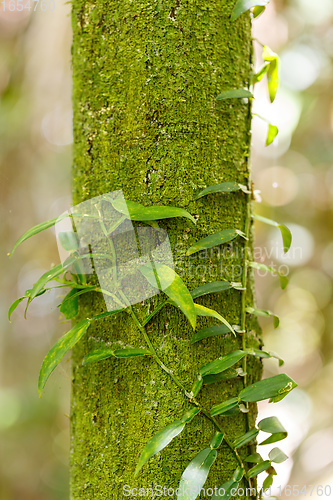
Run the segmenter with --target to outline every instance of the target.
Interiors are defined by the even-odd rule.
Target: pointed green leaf
[[[84,365],[106,359],[110,357],[123,358],[143,356],[152,354],[149,350],[140,348],[131,348],[117,349],[115,350],[107,348],[99,349],[91,352],[86,355],[81,363]]]
[[[276,447],[269,452],[269,457],[272,462],[277,463],[281,463],[288,459],[288,457],[283,451]]]
[[[194,384],[191,390],[193,397],[196,397],[200,391],[202,387],[203,383],[203,379],[201,375],[199,374],[197,379]]]
[[[87,330],[92,320],[86,318],[77,323],[74,327],[58,340],[50,350],[44,359],[39,375],[38,388],[40,397],[47,380],[52,372],[60,362],[65,355],[81,338]]]
[[[258,428],[262,431],[268,433],[274,434],[275,433],[285,433],[285,436],[287,436],[287,432],[277,417],[273,416],[274,417],[268,417],[262,420],[258,423]]]
[[[107,311],[105,312],[95,316],[92,319],[92,321],[96,320],[103,319],[110,316],[123,311],[126,309],[117,309],[119,310]]]
[[[278,316],[274,315],[271,311],[265,310],[257,309],[250,307],[246,307],[245,309],[247,313],[254,315],[265,317],[271,317],[273,318],[273,322],[274,328],[277,328],[279,325],[279,320]]]
[[[226,193],[233,192],[237,191],[241,189],[239,183],[235,182],[223,182],[225,183],[216,184],[208,187],[203,190],[197,195],[196,199],[198,199],[209,194],[216,193]]]
[[[193,299],[195,299],[201,296],[212,293],[217,293],[233,288],[233,285],[227,281],[214,281],[216,282],[207,283],[201,286],[190,292],[191,295]]]
[[[243,478],[245,471],[243,467],[238,466],[234,472],[232,477],[233,481],[238,482]]]
[[[242,376],[242,373],[239,372],[242,371],[241,367],[237,369],[230,369],[220,373],[213,375],[208,375],[204,377],[203,378],[203,384],[206,385],[213,383],[238,377],[238,376]]]
[[[79,244],[76,233],[72,231],[68,231],[64,232],[59,232],[58,237],[59,240],[62,246],[65,250],[70,251],[78,250],[79,246]]]
[[[277,354],[273,352],[269,352],[261,350],[262,349],[247,348],[245,351],[249,354],[259,358],[274,358],[278,359],[279,363],[279,366],[281,366],[285,363],[284,362]]]
[[[14,311],[17,307],[24,299],[28,297],[29,296],[24,296],[15,300],[11,305],[8,311],[8,319],[10,323],[11,321],[11,316]]]
[[[261,216],[261,215],[254,214],[251,216],[255,219],[270,225],[271,226],[277,227],[280,229],[283,242],[284,252],[287,253],[291,245],[292,237],[290,230],[285,226],[283,224],[279,224],[273,220]]]
[[[49,271],[45,272],[33,286],[30,292],[28,303],[30,303],[41,291],[47,283],[55,278],[64,272],[72,265],[76,258],[75,256],[70,256],[65,262],[58,265],[54,267]]]
[[[179,276],[169,267],[163,264],[154,263],[155,267],[161,287],[161,290],[178,306],[188,319],[194,330],[196,323],[196,316],[195,305],[189,291]],[[155,275],[151,267],[142,265],[139,269],[144,276],[152,286],[156,287],[156,282]]]
[[[62,302],[60,306],[60,312],[64,315],[66,319],[70,319],[74,317],[78,314],[79,306],[77,293],[75,288],[71,289]]]
[[[245,458],[245,461],[251,463],[258,463],[264,461],[259,453],[254,453]]]
[[[264,460],[266,461],[261,462],[249,470],[246,475],[248,477],[246,478],[251,478],[266,470],[270,467],[271,463],[269,460]]]
[[[196,415],[200,413],[201,409],[202,408],[197,407],[193,407],[185,413],[181,419],[182,422],[185,423],[189,423]]]
[[[250,442],[251,441],[258,435],[259,431],[258,429],[252,429],[246,433],[235,440],[232,446],[234,448],[238,448]]]
[[[193,245],[188,249],[187,254],[189,256],[202,250],[210,248],[224,244],[229,242],[235,239],[239,234],[235,229],[227,229],[211,235],[200,240]]]
[[[197,497],[207,478],[209,471],[217,456],[217,451],[209,447],[199,452],[193,460],[192,460],[183,473],[181,479],[179,486],[179,492],[176,500],[195,500]]]
[[[251,402],[255,402],[270,398],[274,403],[284,398],[291,390],[297,386],[297,385],[290,377],[285,374],[280,374],[275,376],[259,381],[245,388],[240,392],[239,397],[242,401]]]
[[[199,373],[203,376],[220,373],[226,370],[235,364],[242,359],[246,355],[245,351],[237,350],[215,360],[200,368]]]
[[[254,6],[253,13],[253,18],[257,18],[262,12],[264,12],[266,7],[264,6],[256,6],[255,8]]]
[[[112,349],[104,348],[105,349],[101,349],[95,350],[87,354],[84,358],[82,362],[82,365],[84,365],[106,359],[110,357],[114,356],[114,352]]]
[[[239,398],[235,397],[221,403],[213,406],[210,411],[211,416],[219,415],[224,413],[238,406]]]
[[[265,479],[263,482],[262,489],[262,491],[264,491],[268,489],[272,486],[273,482],[273,476],[269,474]]]
[[[260,443],[260,445],[270,444],[282,440],[287,437],[288,433],[280,422],[277,417],[269,417],[262,420],[258,423],[258,428],[263,431],[272,434],[267,439]]]
[[[190,345],[201,340],[205,338],[211,337],[223,334],[228,333],[230,332],[230,328],[223,324],[221,325],[215,325],[210,327],[204,328],[195,333],[192,337],[190,341]]]
[[[152,457],[167,446],[175,437],[181,433],[185,426],[185,423],[179,420],[177,420],[164,428],[155,434],[148,442],[142,452],[137,466],[134,475],[136,476],[144,464]]]
[[[279,132],[279,131],[278,127],[269,123],[268,126],[268,131],[266,141],[266,146],[270,145],[272,143]]]
[[[253,98],[253,94],[249,91],[245,89],[232,89],[223,92],[215,99],[218,100],[222,100],[236,98]]]
[[[142,348],[124,348],[122,349],[118,349],[114,351],[114,356],[118,358],[122,358],[133,357],[151,355],[151,353],[149,350]]]
[[[219,447],[222,443],[224,436],[224,432],[216,431],[210,443],[210,447],[213,449],[218,449]]]
[[[231,17],[231,21],[233,21],[239,17],[242,14],[248,10],[256,6],[266,6],[269,2],[269,0],[237,0],[232,12]]]
[[[248,262],[248,265],[253,268],[256,269],[271,273],[273,275],[278,275],[280,279],[280,283],[281,289],[285,289],[288,283],[288,278],[284,275],[280,273],[276,270],[271,267],[267,266],[264,264],[257,262]]]
[[[11,257],[18,246],[29,238],[41,232],[42,231],[51,227],[62,220],[66,217],[68,217],[68,216],[67,212],[66,214],[62,214],[61,216],[47,221],[37,225],[25,232],[16,242],[10,255]]]
[[[217,492],[211,498],[211,500],[229,500],[229,498],[234,496],[235,495],[230,492],[238,491],[237,490],[239,483],[232,480],[229,480],[221,485],[217,490]]]
[[[236,334],[233,328],[225,318],[223,318],[220,314],[213,310],[204,306],[194,303],[195,313],[200,316],[204,316],[213,317],[217,319],[227,326],[232,333],[236,336]]]
[[[154,206],[146,207],[138,203],[121,198],[117,198],[119,199],[110,200],[113,206],[116,210],[124,215],[129,217],[132,221],[150,221],[170,218],[179,217],[184,217],[190,219],[195,225],[196,221],[192,215],[184,209],[176,207],[162,206]]]
[[[269,67],[270,63],[266,62],[260,69],[257,73],[253,75],[252,79],[252,83],[253,85],[262,80],[262,79],[267,72]]]
[[[270,145],[273,141],[274,139],[277,135],[279,131],[277,127],[269,122],[267,119],[260,115],[256,113],[253,114],[258,117],[264,121],[268,124],[268,129],[266,141],[266,146]],[[268,70],[270,67],[270,63],[268,66]]]
[[[268,83],[268,87],[270,100],[272,103],[275,99],[277,91],[279,84],[279,77],[278,73],[279,69],[279,59],[276,53],[273,52],[268,46],[264,46],[262,56],[264,61],[269,62],[269,67],[267,73]]]

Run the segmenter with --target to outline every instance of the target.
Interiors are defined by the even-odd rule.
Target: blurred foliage
[[[296,391],[274,408],[274,412],[289,431],[283,450],[293,458],[277,466],[276,486],[288,484],[330,484],[333,492],[333,343],[332,332],[333,316],[332,293],[333,265],[333,83],[333,3],[329,0],[275,0],[254,23],[254,37],[281,56],[281,87],[273,104],[269,102],[266,77],[256,85],[254,111],[279,127],[280,133],[271,145],[266,147],[267,124],[254,116],[252,158],[255,188],[261,190],[262,203],[256,206],[256,212],[285,224],[293,230],[293,246],[284,257],[279,231],[256,222],[256,261],[289,272],[290,282],[285,292],[280,290],[278,278],[269,276],[257,278],[257,300],[259,308],[272,310],[281,317],[281,326],[274,331],[270,321],[262,320],[266,348],[279,352],[286,361],[284,369],[300,385]],[[46,352],[65,329],[59,322],[57,293],[44,294],[30,309],[27,320],[23,319],[23,303],[14,314],[10,325],[7,319],[7,310],[12,301],[30,287],[36,277],[58,260],[55,239],[51,229],[25,243],[10,262],[7,256],[17,238],[29,227],[58,215],[70,206],[71,124],[70,25],[69,6],[57,2],[55,11],[0,12],[0,159],[1,229],[2,298],[0,306],[2,332],[0,344],[0,500],[54,500],[68,498],[69,397],[70,375],[69,361],[56,369],[42,400],[38,399],[37,382],[40,365]],[[265,363],[266,376],[276,375],[279,369],[267,359]],[[260,406],[260,418],[272,415],[271,406],[263,402]],[[261,45],[254,41],[257,68],[261,63]]]

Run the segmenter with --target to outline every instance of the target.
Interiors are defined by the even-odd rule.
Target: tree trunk
[[[216,97],[224,90],[248,87],[252,54],[249,13],[231,23],[230,15],[234,2],[210,0],[190,2],[179,0],[127,0],[101,1],[73,0],[74,160],[73,176],[74,204],[122,188],[125,198],[146,205],[170,205],[184,208],[199,217],[196,226],[186,219],[170,219],[158,222],[168,233],[179,273],[190,290],[208,282],[217,280],[242,281],[246,278],[244,251],[251,252],[251,243],[241,238],[235,239],[229,252],[222,250],[220,258],[196,254],[191,258],[181,258],[184,251],[197,240],[226,228],[234,228],[247,232],[250,225],[248,196],[242,192],[209,195],[196,201],[196,194],[206,186],[227,181],[249,185],[250,105],[239,98],[217,102]],[[149,461],[134,479],[133,474],[141,452],[148,440],[166,425],[180,418],[191,406],[186,396],[152,358],[110,359],[82,367],[82,358],[87,352],[119,340],[134,347],[146,347],[140,332],[127,314],[121,313],[113,317],[93,323],[84,339],[74,348],[71,426],[71,496],[72,500],[121,499],[129,488],[167,487],[177,488],[183,471],[198,452],[208,446],[215,430],[212,422],[200,413],[171,444]],[[147,331],[160,358],[190,390],[201,366],[227,353],[246,346],[258,347],[257,324],[246,317],[246,334],[224,334],[189,345],[193,331],[186,317],[172,305],[167,305],[150,321]],[[246,293],[235,289],[202,297],[197,302],[218,311],[232,324],[244,326],[246,305],[252,305],[252,278],[248,277]],[[244,378],[240,377],[204,386],[197,398],[208,410],[213,405],[238,394],[244,385]],[[238,464],[236,457],[227,444],[223,443],[205,486],[219,486],[231,477]],[[217,419],[230,441],[245,433],[254,422],[257,407],[250,405],[250,413]],[[80,317],[88,317],[103,311],[103,299],[96,294],[80,300]],[[135,313],[141,319],[164,299],[161,295],[134,306]],[[247,358],[247,385],[261,378],[261,363]],[[219,323],[211,318],[198,318],[197,328]],[[249,447],[240,448],[241,457],[249,452]]]

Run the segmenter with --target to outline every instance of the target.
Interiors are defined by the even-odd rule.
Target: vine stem
[[[232,444],[214,417],[204,408],[200,404],[186,388],[170,369],[166,367],[159,357],[154,347],[151,342],[144,326],[141,324],[133,310],[133,309],[129,304],[128,308],[133,320],[138,328],[142,334],[156,363],[166,372],[189,400],[190,403],[198,407],[208,420],[210,420],[218,431],[224,434],[224,440],[227,445],[231,450],[240,466],[244,469],[244,465],[238,453],[237,449],[233,448]],[[119,292],[124,300],[126,300],[126,298],[120,290]]]

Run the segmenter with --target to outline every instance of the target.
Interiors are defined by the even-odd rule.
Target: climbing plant
[[[275,327],[279,326],[279,318],[273,313],[248,304],[246,299],[248,268],[259,269],[278,275],[282,290],[288,285],[287,277],[277,272],[272,268],[248,259],[247,247],[250,237],[250,226],[254,219],[280,229],[285,253],[290,249],[291,235],[287,227],[252,212],[254,194],[250,179],[247,186],[233,181],[210,185],[196,194],[196,200],[219,194],[230,196],[240,191],[246,199],[248,209],[244,232],[239,228],[224,228],[221,222],[221,230],[197,241],[186,249],[186,257],[226,244],[240,238],[244,240],[244,265],[240,282],[214,281],[190,290],[173,267],[158,259],[150,258],[150,265],[143,264],[139,266],[140,273],[149,285],[165,295],[165,299],[142,320],[137,316],[124,287],[115,279],[116,286],[114,290],[102,288],[94,275],[87,276],[84,265],[88,262],[93,263],[96,257],[116,265],[116,255],[111,236],[127,219],[135,222],[137,227],[148,227],[159,228],[158,221],[182,217],[195,224],[197,219],[182,208],[161,205],[147,206],[128,200],[122,203],[103,194],[103,203],[96,203],[92,212],[83,216],[97,223],[111,246],[98,256],[88,248],[83,254],[79,234],[74,231],[59,233],[59,242],[68,255],[61,263],[42,275],[37,282],[11,305],[8,315],[10,320],[13,312],[23,300],[27,301],[25,314],[32,301],[52,288],[70,288],[58,307],[66,319],[73,320],[73,326],[62,338],[58,340],[45,357],[39,374],[38,389],[41,396],[49,377],[68,351],[88,333],[91,324],[113,315],[127,314],[141,335],[144,346],[133,345],[104,347],[90,351],[82,359],[83,366],[110,358],[134,358],[143,357],[158,365],[190,405],[190,409],[152,436],[147,436],[147,442],[140,455],[134,474],[138,475],[147,462],[180,435],[191,421],[201,415],[213,424],[215,431],[206,447],[197,453],[182,473],[177,492],[177,500],[195,500],[206,481],[213,463],[219,459],[219,449],[223,442],[231,451],[238,465],[231,477],[216,488],[212,495],[213,499],[227,499],[234,494],[242,481],[251,488],[251,480],[263,472],[267,474],[258,496],[272,485],[275,472],[274,465],[288,459],[283,451],[276,447],[272,448],[266,461],[256,452],[242,458],[239,449],[255,440],[261,430],[269,435],[258,446],[273,444],[287,437],[287,432],[275,416],[266,418],[235,439],[230,437],[216,416],[230,417],[249,412],[249,404],[268,399],[271,403],[280,401],[297,385],[287,374],[279,374],[251,384],[247,380],[247,361],[249,357],[262,358],[276,358],[280,367],[284,363],[277,354],[261,349],[256,349],[246,344],[246,315],[271,316]],[[191,387],[185,386],[183,381],[165,364],[154,347],[149,334],[150,321],[168,304],[178,309],[185,315],[194,331],[189,343],[189,350],[192,345],[205,339],[227,334],[242,335],[242,348],[231,351],[201,366]],[[266,46],[262,47],[263,66],[252,77],[250,89],[227,89],[216,97],[217,101],[232,99],[252,99],[254,85],[267,75],[269,99],[274,102],[278,86],[278,56]],[[199,304],[196,300],[205,295],[224,292],[231,289],[236,290],[241,296],[240,325],[234,325],[217,311]],[[196,398],[211,384],[231,379],[241,377],[243,381],[243,387],[236,396],[213,405],[204,405]],[[76,320],[79,313],[79,297],[87,293],[93,293],[111,297],[118,308]],[[260,15],[269,1],[263,0],[238,0],[230,17],[233,21],[249,9],[253,9],[253,17]],[[67,218],[72,219],[74,215],[67,213],[56,218],[35,226],[22,235],[14,246],[12,254],[21,243]],[[216,318],[220,324],[196,330],[197,319],[201,316]],[[103,211],[103,204],[110,204],[120,217],[116,225]],[[277,126],[268,123],[266,145],[271,144],[278,133]]]

